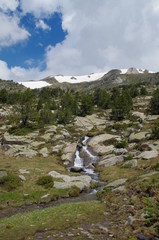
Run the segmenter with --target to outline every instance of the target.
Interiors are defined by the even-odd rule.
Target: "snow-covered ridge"
[[[94,73],[92,73],[88,75],[74,76],[75,75],[70,76],[60,75],[53,76],[49,76],[48,78],[52,78],[56,79],[59,83],[64,83],[64,82],[73,84],[77,83],[88,82],[99,80],[106,74],[110,71],[106,71],[108,72]],[[19,84],[21,84],[28,88],[33,89],[46,87],[52,85],[43,80],[44,81],[35,81],[19,82]],[[153,72],[145,70],[147,69],[142,69],[130,68],[128,69],[120,69],[120,74],[142,74],[146,72],[153,73]]]
[[[66,82],[74,84],[72,83],[76,83],[87,82],[99,80],[101,78],[107,73],[109,72],[103,72],[101,73],[92,73],[88,75],[76,76],[69,76],[57,75],[53,77],[60,83]],[[52,77],[54,76],[50,76],[50,78]]]
[[[19,82],[17,83],[21,84],[26,87],[32,89],[36,89],[50,86],[52,84],[50,84],[45,81],[28,81],[26,82]]]

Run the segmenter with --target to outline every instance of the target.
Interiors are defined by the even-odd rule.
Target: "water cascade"
[[[98,159],[98,156],[91,153],[87,145],[87,143],[89,139],[89,137],[85,136],[84,140],[81,143],[82,146],[81,147],[77,147],[76,153],[75,154],[74,167],[81,168],[84,174],[90,175],[92,178],[92,180],[98,180],[98,174],[95,170],[95,165]]]

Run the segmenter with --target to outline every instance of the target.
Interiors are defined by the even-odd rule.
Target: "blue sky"
[[[18,43],[10,47],[6,47],[2,48],[0,54],[1,60],[5,61],[9,64],[8,65],[9,68],[13,66],[18,65],[25,68],[30,67],[35,67],[40,66],[40,70],[46,69],[45,68],[45,60],[44,62],[45,54],[45,49],[50,45],[54,46],[58,43],[63,41],[67,35],[67,31],[63,31],[62,26],[62,18],[61,20],[62,15],[59,13],[53,13],[49,18],[45,18],[41,20],[48,26],[48,29],[43,29],[39,26],[37,29],[36,24],[38,20],[32,14],[28,13],[20,19],[20,26],[23,26],[30,34],[31,35],[26,41]]]
[[[88,74],[94,72],[102,72],[117,68],[127,68],[131,67],[142,68],[154,71],[159,71],[159,1],[157,0],[70,0],[0,0],[0,78],[5,79],[11,79],[16,81],[20,81],[42,79],[48,76],[60,74],[67,75],[77,75]]]

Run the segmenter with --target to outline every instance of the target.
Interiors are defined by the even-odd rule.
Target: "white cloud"
[[[28,13],[32,13],[38,18],[42,18],[47,16],[53,13],[58,10],[59,4],[60,1],[58,0],[21,0],[20,2],[22,10],[23,10],[24,14],[30,12]]]
[[[98,0],[86,0],[66,1],[68,0],[61,2],[63,16],[62,17],[63,21],[62,25],[64,29],[68,31],[68,36],[64,42],[48,49],[46,53],[47,70],[52,70],[52,72],[56,74],[60,73],[65,74],[83,74],[89,72],[101,71],[114,68],[127,68],[132,66],[140,68],[147,68],[156,71],[159,67],[158,61],[156,61],[157,57],[159,58],[159,53],[158,49],[159,43],[159,14],[154,14],[154,9],[148,0],[129,0],[115,0],[111,1],[107,0],[101,0],[100,5]],[[151,60],[149,63],[148,59],[149,55]],[[155,56],[153,59],[153,54],[155,51]],[[157,8],[157,0],[156,3],[155,7]]]
[[[15,67],[5,70],[10,72],[10,76],[14,79],[20,80],[29,79],[35,79],[42,78],[48,75],[59,74],[69,74],[69,75],[90,73],[91,72],[102,71],[114,68],[127,68],[133,66],[139,68],[147,68],[154,71],[158,71],[159,66],[158,62],[159,56],[159,5],[158,0],[99,0],[52,0],[20,0],[20,4],[23,14],[32,13],[40,25],[40,20],[50,16],[57,11],[62,13],[62,28],[69,33],[65,40],[55,46],[49,46],[46,50],[45,58],[46,70],[42,71],[38,68],[23,69],[19,67]],[[0,35],[0,44],[6,44],[7,41],[3,41],[1,34],[8,36],[14,25],[19,28],[17,20],[13,17],[15,22],[9,30],[3,26]],[[20,29],[21,33],[15,35],[15,41],[11,32],[10,45],[17,41],[18,37],[24,40],[29,36],[25,29]],[[6,19],[0,19],[0,21],[11,23],[11,17],[6,17]]]
[[[8,66],[6,62],[0,60],[0,78],[3,79],[7,80],[10,79],[10,69],[9,71]]]
[[[0,34],[0,47],[9,46],[25,40],[30,36],[29,32],[23,28],[19,26],[19,21],[20,21],[18,17],[16,16],[9,16],[3,13],[0,13],[0,21],[1,25]]]
[[[0,0],[0,9],[5,12],[9,10],[11,11],[15,11],[19,4],[19,1],[17,0]]]
[[[45,23],[41,18],[40,20],[38,20],[35,24],[37,29],[38,28],[42,28],[40,29],[45,30],[50,31],[51,29],[51,27]]]

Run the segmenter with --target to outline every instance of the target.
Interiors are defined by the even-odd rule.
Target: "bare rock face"
[[[149,160],[149,159],[157,157],[159,154],[157,150],[154,150],[150,151],[146,151],[142,152],[139,156],[144,160]]]
[[[121,179],[119,179],[112,182],[105,186],[108,187],[114,188],[122,185],[128,180],[125,178]]]
[[[76,127],[81,130],[84,131],[89,131],[94,128],[94,125],[97,129],[101,130],[105,128],[106,120],[106,119],[101,117],[100,119],[96,114],[94,114],[84,117],[76,117],[75,122]]]
[[[132,133],[129,137],[129,142],[139,142],[143,140],[146,140],[148,138],[149,132],[140,132],[138,133]]]
[[[66,189],[70,188],[74,186],[76,186],[82,191],[86,186],[86,188],[90,188],[90,184],[92,179],[91,178],[90,176],[86,175],[76,176],[72,176],[72,177],[67,175],[61,174],[55,171],[51,171],[50,173],[49,171],[49,175],[55,178],[58,178],[63,180],[63,182],[59,182],[55,181],[54,183],[54,187],[58,189]]]
[[[0,171],[0,178],[2,178],[6,176],[7,176],[7,172],[5,171]]]
[[[3,142],[7,144],[15,144],[20,145],[27,144],[29,142],[28,138],[24,136],[20,136],[12,135],[7,132],[6,131],[3,137]]]
[[[49,156],[49,152],[47,147],[45,147],[43,148],[38,152],[44,157],[48,157]]]
[[[61,157],[63,161],[68,162],[68,163],[73,162],[76,150],[77,144],[75,143],[71,143],[69,144],[63,149],[63,153],[62,157]]]
[[[132,115],[135,116],[140,119],[144,121],[146,117],[144,113],[136,111],[134,111],[133,110]]]
[[[106,145],[102,144],[107,141],[119,138],[119,136],[117,135],[105,134],[101,134],[92,138],[91,139],[88,143],[88,147],[89,145],[93,150],[95,152],[99,154],[99,155],[108,154],[114,150],[115,149],[113,145],[104,146]]]
[[[135,159],[127,161],[123,164],[124,169],[125,168],[133,168],[137,167],[137,160]]]
[[[109,167],[112,166],[116,165],[116,164],[124,161],[124,157],[122,155],[118,156],[113,155],[115,154],[109,154],[111,155],[107,155],[102,158],[99,162],[99,164],[98,162],[99,166]]]
[[[132,67],[128,69],[126,73],[127,74],[138,74],[139,73],[137,69]]]

